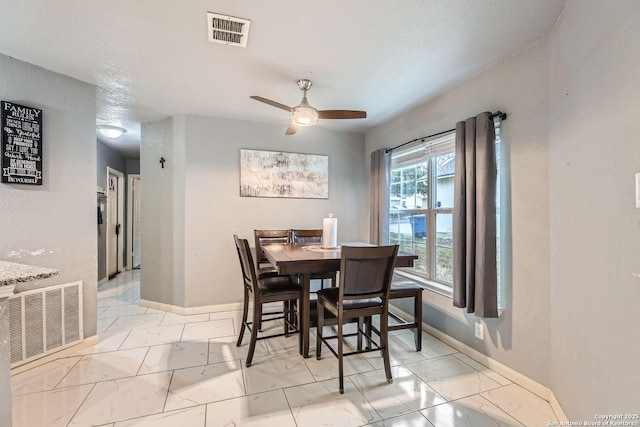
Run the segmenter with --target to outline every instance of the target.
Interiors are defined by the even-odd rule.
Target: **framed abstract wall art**
[[[240,197],[300,198],[328,199],[328,155],[323,155],[240,149]]]

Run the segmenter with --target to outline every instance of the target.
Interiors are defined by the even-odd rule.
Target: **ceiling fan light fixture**
[[[119,138],[122,134],[126,133],[126,129],[117,126],[109,125],[97,125],[97,130],[104,136],[113,139]]]
[[[316,124],[318,120],[318,113],[316,109],[309,106],[300,105],[295,107],[291,111],[291,122],[296,125],[303,126],[312,126]]]
[[[299,127],[308,127],[316,124],[319,118],[326,119],[361,119],[367,117],[366,111],[346,110],[318,110],[310,105],[307,99],[307,91],[312,87],[312,82],[307,79],[302,79],[297,82],[299,87],[303,92],[303,97],[299,105],[292,108],[287,105],[265,98],[258,96],[250,96],[250,98],[289,112],[290,116],[290,126],[287,128],[286,135],[292,135],[296,133]]]

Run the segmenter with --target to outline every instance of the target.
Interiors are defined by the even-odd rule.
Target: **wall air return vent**
[[[246,47],[247,43],[250,21],[245,19],[239,18],[209,12],[207,13],[208,27],[208,33],[209,41],[211,42],[242,47]]]
[[[81,281],[20,292],[9,298],[9,328],[11,368],[21,365],[78,343],[84,339],[83,322],[83,286]]]

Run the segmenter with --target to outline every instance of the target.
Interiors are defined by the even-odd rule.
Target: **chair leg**
[[[421,292],[418,292],[415,298],[414,307],[414,320],[416,324],[415,333],[415,337],[416,351],[421,351],[422,343],[422,303]]]
[[[290,306],[290,311],[289,326],[294,333],[296,329],[298,324],[298,309],[299,305],[298,300],[291,300],[290,302],[289,300]]]
[[[256,330],[261,332],[262,330],[262,319],[260,315],[260,318],[256,319],[255,317],[253,320],[253,326]],[[262,312],[262,303],[260,303],[260,312]],[[254,311],[255,313],[255,309],[254,307]]]
[[[294,307],[293,316],[293,323],[298,332],[299,345],[299,349],[302,350],[303,340],[303,334],[301,324],[300,324],[302,316],[301,312],[302,308],[300,300],[293,300]]]
[[[250,344],[247,356],[246,363],[246,368],[251,366],[256,344],[257,340],[257,336],[259,328],[257,326],[262,316],[262,305],[256,301],[254,302],[253,319],[253,326],[251,329],[251,335]]]
[[[290,315],[291,308],[290,304],[290,300],[286,300],[288,301],[283,301],[283,315],[284,333],[285,337],[289,337],[289,324],[291,313]]]
[[[244,299],[242,319],[241,327],[236,345],[237,347],[241,346],[242,340],[243,340],[244,332],[246,327],[249,304],[249,293],[246,287],[244,289]]]
[[[389,383],[392,383],[392,376],[390,364],[389,350],[388,339],[388,313],[383,313],[380,317],[380,343],[381,351],[384,363],[386,378]]]
[[[371,347],[372,329],[373,328],[372,323],[372,316],[369,316],[364,319],[365,321],[365,332],[367,337],[365,349],[370,351]]]
[[[323,333],[324,321],[324,308],[322,304],[318,303],[317,308],[317,313],[316,344],[316,356],[317,360],[321,360],[321,353]]]
[[[286,316],[286,322],[288,322],[287,328],[289,335],[297,329],[299,329],[298,322],[299,314],[298,316],[299,305],[298,300],[287,300],[288,308],[288,316]]]
[[[340,394],[344,394],[344,388],[343,365],[343,326],[342,321],[341,317],[338,322],[338,348],[339,370],[339,390]]]
[[[365,322],[363,317],[359,317],[358,319],[357,326],[357,351],[360,352],[362,351],[362,339]]]

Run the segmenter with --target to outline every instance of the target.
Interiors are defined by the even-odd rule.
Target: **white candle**
[[[333,214],[329,214],[329,218],[323,218],[323,247],[334,248],[338,246],[337,241],[337,218],[333,218]]]

